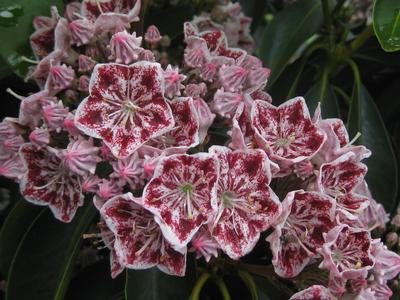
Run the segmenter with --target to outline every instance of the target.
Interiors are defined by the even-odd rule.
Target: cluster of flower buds
[[[380,240],[371,238],[371,230],[385,227],[388,217],[382,206],[373,199],[364,178],[368,169],[361,161],[372,154],[364,146],[354,146],[341,119],[322,119],[319,107],[311,117],[304,98],[297,97],[277,107],[271,104],[271,97],[264,91],[270,72],[257,57],[249,54],[254,43],[249,33],[250,19],[244,16],[239,4],[220,0],[211,12],[202,14],[183,26],[186,46],[182,60],[175,65],[166,64],[158,49],[168,46],[157,27],[151,25],[142,37],[130,31],[131,23],[138,21],[141,0],[86,0],[68,4],[62,18],[53,7],[51,18],[38,17],[34,20],[35,32],[31,37],[31,44],[38,61],[29,75],[42,89],[26,98],[16,95],[22,101],[18,118],[6,118],[0,125],[0,174],[18,181],[25,200],[41,205],[48,205],[58,220],[69,222],[84,201],[84,195],[91,196],[100,214],[99,235],[110,252],[112,276],[116,276],[125,268],[142,269],[156,266],[166,273],[181,276],[185,274],[187,251],[193,251],[207,262],[222,253],[235,260],[251,252],[264,232],[269,228],[271,233],[267,238],[273,255],[272,263],[276,273],[283,278],[296,278],[309,264],[317,264],[329,273],[329,281],[323,286],[313,286],[295,295],[291,299],[311,299],[318,294],[323,300],[352,295],[361,299],[389,299],[392,292],[386,283],[400,273],[400,256],[389,250]],[[226,124],[229,141],[224,145],[210,145],[210,128],[217,121]]]

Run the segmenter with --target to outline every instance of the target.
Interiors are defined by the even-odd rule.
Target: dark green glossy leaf
[[[300,0],[291,5],[286,8],[273,19],[266,28],[263,34],[259,54],[265,65],[272,70],[271,76],[269,80],[269,85],[272,85],[281,74],[292,57],[302,44],[316,32],[320,27],[323,17],[320,0]]]
[[[362,135],[357,141],[358,144],[364,145],[372,151],[372,156],[366,160],[368,171],[366,179],[368,184],[375,199],[379,202],[383,204],[387,211],[391,211],[394,207],[395,202],[398,190],[398,173],[397,162],[390,139],[381,116],[373,100],[366,89],[361,82],[356,82],[354,87],[348,122],[349,132],[353,138],[359,131]]]
[[[162,272],[155,267],[145,270],[127,270],[126,278],[125,295],[125,300],[161,300],[180,299],[184,300],[189,298],[194,284],[194,274],[189,273],[184,277],[171,276]]]
[[[17,202],[12,210],[8,215],[7,218],[1,228],[0,237],[0,272],[5,276],[7,276],[10,265],[20,241],[33,223],[36,217],[37,217],[44,211],[43,207],[33,205],[22,199]]]
[[[3,72],[12,70],[16,67],[15,65],[16,57],[25,56],[30,57],[32,54],[29,44],[29,37],[33,32],[32,20],[36,16],[42,15],[46,16],[50,16],[50,8],[52,5],[56,5],[62,15],[63,4],[61,0],[42,0],[38,1],[26,0],[1,0],[1,7],[8,7],[16,5],[20,6],[20,15],[17,17],[16,24],[11,27],[1,27],[0,34],[0,54],[0,61],[5,61],[9,68],[2,68]]]
[[[125,273],[120,274],[116,279],[111,279],[110,268],[110,263],[109,259],[103,259],[81,270],[71,281],[65,299],[68,300],[86,300],[90,299],[101,300],[111,300],[124,299]]]
[[[400,52],[387,52],[383,51],[376,37],[369,39],[367,43],[362,47],[354,54],[354,58],[377,63],[382,64],[393,67],[400,67]]]
[[[268,279],[264,277],[253,275],[253,278],[256,284],[258,291],[259,298],[260,300],[281,299],[289,299],[292,293],[287,288],[283,289],[277,284],[279,284],[276,280],[272,279],[273,278]]]
[[[393,51],[400,50],[400,1],[396,0],[375,0],[373,11],[373,23],[375,32],[378,39],[381,45],[384,50],[389,52]]]
[[[323,118],[335,118],[339,117],[339,107],[335,93],[333,87],[325,78],[319,81],[306,93],[305,98],[309,109],[311,114],[314,112],[319,102],[321,103],[321,112]]]
[[[35,299],[47,300],[54,299],[58,300],[63,299],[73,270],[78,252],[83,240],[82,235],[92,221],[96,211],[92,204],[88,203],[85,207],[80,208],[77,213],[72,222],[68,224],[62,223],[55,219],[52,213],[47,209],[37,218],[21,240],[11,265],[7,280],[6,293],[6,299],[31,300],[34,294]]]

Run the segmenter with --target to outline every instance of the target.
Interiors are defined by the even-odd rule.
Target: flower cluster
[[[112,276],[116,276],[125,268],[142,269],[156,266],[166,273],[181,276],[185,274],[187,252],[192,251],[207,261],[223,253],[231,259],[236,260],[251,252],[264,232],[269,229],[268,242],[273,255],[272,262],[276,274],[285,278],[297,277],[308,265],[316,263],[330,274],[326,286],[313,286],[294,295],[291,299],[332,299],[349,295],[373,299],[388,299],[392,293],[386,283],[400,273],[400,256],[389,250],[380,240],[371,238],[371,230],[385,227],[388,217],[382,206],[373,199],[365,180],[367,168],[361,161],[372,154],[364,146],[354,146],[341,119],[322,119],[319,108],[311,117],[303,97],[296,97],[277,107],[271,104],[272,98],[264,91],[270,72],[251,52],[253,41],[250,34],[250,19],[243,15],[240,5],[220,0],[210,13],[204,13],[183,25],[185,46],[182,61],[170,65],[166,52],[168,37],[163,37],[157,27],[149,26],[142,38],[130,29],[140,13],[140,0],[84,0],[67,4],[64,18],[52,7],[52,17],[35,17],[31,43],[37,62],[29,74],[42,90],[27,97],[16,96],[21,100],[19,118],[6,118],[0,125],[0,174],[18,182],[24,199],[39,205],[48,205],[56,218],[64,222],[71,221],[79,206],[84,205],[84,196],[91,197],[100,214],[99,235],[110,252]],[[212,142],[212,130],[216,124],[224,124],[229,139],[224,145]]]

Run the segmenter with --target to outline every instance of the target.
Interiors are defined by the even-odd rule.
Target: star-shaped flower
[[[253,104],[251,115],[251,122],[254,129],[259,144],[270,156],[271,160],[279,164],[284,168],[311,157],[321,148],[326,138],[324,132],[321,130],[312,122],[304,99],[300,97],[288,101],[278,107],[276,107],[264,101],[256,100]]]
[[[216,185],[218,178],[218,173],[219,169],[217,160],[213,156],[203,153],[199,153],[194,155],[173,155],[166,157],[160,161],[153,177],[145,188],[143,194],[143,206],[156,215],[155,219],[160,226],[165,238],[169,241],[178,249],[186,246],[187,244],[202,225],[210,221],[216,210]]]
[[[46,147],[38,148],[31,144],[26,144],[20,148],[21,156],[26,167],[27,171],[21,180],[20,186],[21,192],[25,199],[33,203],[40,205],[48,205],[56,218],[64,222],[70,222],[73,218],[78,207],[83,205],[83,195],[81,189],[81,183],[80,178],[69,170],[61,161],[53,151],[49,151]]]
[[[291,278],[297,276],[309,262],[312,257],[315,256],[317,248],[320,248],[324,242],[322,235],[335,226],[335,210],[336,208],[334,199],[321,193],[311,192],[305,192],[300,190],[288,194],[282,204],[282,213],[278,220],[274,231],[267,239],[270,243],[273,256],[272,262],[276,273],[280,276],[287,278]]]
[[[210,225],[212,235],[216,240],[224,252],[233,259],[237,259],[245,255],[251,251],[259,239],[260,232],[265,231],[275,220],[281,212],[281,206],[279,200],[269,186],[270,181],[272,177],[268,158],[264,152],[260,150],[244,151],[233,151],[226,147],[218,146],[212,146],[209,151],[219,159],[220,173],[217,190],[218,202],[218,213],[213,221]]]
[[[348,225],[339,225],[330,230],[324,237],[325,242],[319,251],[323,258],[323,260],[320,265],[321,268],[329,269],[332,275],[345,279],[365,278],[369,270],[374,266],[375,260],[371,252],[371,237],[369,231],[362,229],[349,227]]]
[[[182,254],[172,249],[171,245],[165,240],[158,225],[154,220],[154,216],[135,202],[140,202],[140,199],[135,199],[130,192],[127,194],[116,196],[105,203],[102,207],[100,212],[106,223],[110,229],[115,235],[114,249],[120,263],[127,268],[138,269],[144,269],[156,266],[164,272],[173,275],[184,276],[186,267],[186,253]]]
[[[129,156],[141,145],[152,138],[159,136],[173,128],[174,124],[171,109],[164,99],[164,83],[162,75],[162,69],[158,63],[138,62],[129,66],[117,64],[98,64],[93,71],[89,88],[90,96],[83,100],[76,111],[75,120],[76,126],[89,136],[103,139],[104,143],[108,146],[114,155],[120,158]]]

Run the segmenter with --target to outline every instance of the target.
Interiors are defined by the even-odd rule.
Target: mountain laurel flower
[[[172,155],[161,159],[156,169],[153,177],[146,186],[143,193],[143,206],[155,215],[155,220],[159,224],[165,238],[172,244],[175,249],[181,249],[185,247],[202,225],[210,222],[217,208],[216,195],[216,186],[219,172],[218,165],[218,161],[211,155],[203,153],[199,153],[194,155]]]
[[[101,138],[110,149],[114,155],[120,158],[126,157],[133,153],[138,147],[152,138],[159,136],[173,128],[174,124],[171,109],[164,99],[164,87],[161,67],[158,63],[138,62],[129,66],[117,64],[98,64],[93,71],[89,88],[90,96],[82,101],[76,111],[75,120],[76,126],[86,134],[96,138]]]
[[[83,75],[79,77],[78,88],[78,90],[85,93],[89,91],[89,87],[90,79],[88,76],[84,75]]]
[[[145,41],[154,47],[155,46],[159,43],[162,37],[161,36],[160,32],[156,26],[154,25],[152,25],[148,27],[144,35],[144,37]]]
[[[94,24],[90,21],[86,19],[78,19],[71,22],[70,22],[68,26],[71,38],[71,44],[75,44],[79,47],[83,45],[88,44],[93,37],[95,33],[95,28]]]
[[[291,297],[289,300],[334,300],[337,298],[330,294],[330,290],[325,287],[320,285],[314,285],[293,295]]]
[[[114,249],[118,257],[121,264],[127,268],[134,269],[147,269],[156,266],[162,271],[171,275],[184,276],[186,268],[186,251],[182,253],[175,251],[171,246],[164,238],[158,225],[154,220],[154,216],[138,204],[142,201],[133,197],[131,193],[116,196],[106,202],[102,207],[100,212],[107,225],[115,235]]]
[[[109,176],[119,182],[121,185],[128,184],[132,190],[135,190],[142,187],[143,181],[143,160],[139,158],[137,151],[130,156],[126,158],[117,160],[118,161],[111,162],[112,168],[113,166],[114,172]]]
[[[186,76],[182,74],[179,73],[179,67],[173,67],[170,65],[168,65],[164,72],[165,88],[165,94],[168,98],[172,98],[174,96],[180,96],[181,94],[181,90],[186,87],[181,83],[186,79]]]
[[[99,151],[98,147],[93,146],[93,139],[86,140],[85,138],[81,137],[75,140],[71,140],[66,149],[64,149],[58,152],[58,155],[64,164],[73,172],[81,176],[87,175],[88,173],[93,174],[95,173],[96,165],[102,160],[98,155]]]
[[[212,235],[224,252],[233,259],[238,259],[247,254],[252,250],[259,239],[260,233],[268,229],[275,221],[281,212],[281,206],[278,198],[273,192],[269,186],[272,177],[268,158],[264,152],[260,150],[246,151],[233,151],[226,147],[218,146],[212,146],[209,151],[211,154],[215,155],[219,162],[219,178],[217,186],[217,198],[218,212],[213,220],[209,225]]]
[[[79,65],[79,69],[78,67],[79,72],[83,72],[84,73],[92,71],[95,65],[96,65],[96,61],[94,61],[91,57],[84,55],[79,55],[78,63]]]
[[[273,106],[267,102],[258,100],[254,101],[251,112],[251,122],[254,129],[257,142],[261,148],[269,154],[271,160],[279,164],[284,169],[296,163],[313,157],[322,146],[326,138],[325,133],[312,123],[304,98],[298,97],[288,101],[278,107]]]
[[[336,208],[334,199],[321,193],[298,190],[288,193],[282,204],[282,212],[275,224],[275,231],[266,239],[270,244],[273,255],[272,263],[277,274],[282,277],[287,278],[291,278],[297,276],[317,253],[317,251],[324,243],[323,235],[335,226],[335,212]]]
[[[55,153],[57,150],[44,147],[39,148],[31,144],[26,144],[20,148],[21,157],[27,170],[22,178],[20,185],[21,193],[26,200],[35,204],[42,205],[48,205],[56,218],[64,222],[70,222],[73,218],[79,206],[83,206],[83,195],[81,189],[81,179],[75,174],[70,172],[68,168],[65,166]]]
[[[53,103],[43,107],[43,116],[46,123],[50,129],[53,129],[58,131],[62,128],[64,121],[67,116],[69,112],[68,108],[64,107],[64,106],[60,100],[58,103]]]
[[[49,132],[47,128],[36,128],[36,129],[32,131],[29,135],[29,139],[31,142],[32,143],[39,146],[48,145],[50,142],[50,136]]]
[[[74,70],[70,67],[64,64],[65,65],[52,65],[49,70],[49,74],[46,83],[46,90],[47,90],[53,95],[54,95],[63,90],[66,89],[72,85],[75,79],[76,79]]]
[[[199,229],[199,230],[191,240],[191,247],[188,252],[196,252],[196,259],[203,257],[207,263],[210,261],[212,257],[218,257],[219,245],[211,235],[206,225],[205,225]]]
[[[318,251],[322,255],[323,259],[320,265],[320,268],[327,269],[332,275],[340,277],[346,280],[350,279],[363,278],[367,276],[368,271],[372,269],[375,263],[375,259],[371,253],[372,247],[372,242],[370,234],[367,230],[349,227],[348,225],[343,224],[332,228],[324,237],[324,243]]]
[[[9,156],[0,158],[0,176],[3,176],[8,178],[13,179],[18,182],[20,181],[26,170],[26,169],[19,155],[18,154],[14,154]]]
[[[142,41],[142,37],[137,37],[135,31],[131,34],[126,31],[122,31],[114,34],[110,41],[110,47],[111,55],[108,59],[114,60],[118,63],[128,64],[138,60],[140,53],[144,50],[141,46]]]

